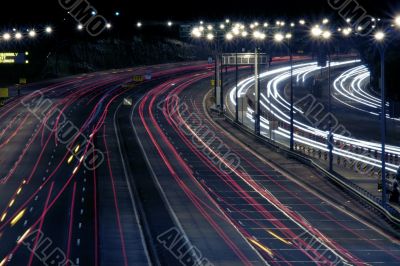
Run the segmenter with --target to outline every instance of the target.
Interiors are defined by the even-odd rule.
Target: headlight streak
[[[357,110],[371,114],[375,116],[379,116],[381,105],[380,99],[366,92],[362,88],[362,83],[370,76],[370,72],[368,70],[366,66],[362,65],[348,70],[344,72],[333,82],[334,90],[338,92],[338,96],[332,94],[334,98],[343,104]],[[344,97],[345,99],[349,99],[358,103],[371,109],[371,110],[361,108],[347,102],[337,97],[340,96]],[[391,118],[389,114],[387,114],[386,117],[400,122],[400,118]],[[352,79],[350,86],[346,87],[346,82],[348,85],[348,81]],[[386,106],[389,107],[389,103],[386,103]]]
[[[277,104],[290,111],[289,104],[279,93],[278,88],[279,84],[290,77],[290,67],[282,67],[259,75],[261,80],[276,74],[281,74],[268,82],[267,87],[267,93],[268,97],[261,93],[261,105],[275,117],[286,124],[289,124],[289,116],[283,112],[280,108],[270,101],[270,97],[277,102]],[[335,149],[334,154],[370,165],[381,169],[380,160],[348,151],[343,149]],[[338,134],[334,134],[335,140],[341,141],[348,145],[351,145],[380,152],[380,143],[371,142],[353,138],[346,137]],[[347,70],[345,75],[341,74],[348,79],[352,75],[357,75],[357,81],[352,83],[356,86],[357,93],[361,93],[364,97],[361,102],[366,101],[365,97],[376,103],[377,98],[365,93],[361,88],[362,81],[368,77],[362,67],[358,67],[349,74]],[[296,78],[296,81],[305,81],[310,73],[322,69],[315,63],[300,64],[294,66]],[[304,124],[297,120],[294,120],[295,128],[302,131],[318,137],[327,138],[329,132],[320,130],[311,126]],[[295,134],[295,141],[324,151],[328,151],[326,143],[321,143],[299,135]],[[243,97],[248,91],[254,83],[254,76],[243,80],[238,83],[238,91],[239,97]],[[290,132],[281,127],[273,131],[286,139],[290,139]],[[343,62],[332,62],[331,67],[342,66],[359,62],[359,60],[354,60]],[[400,147],[387,145],[387,152],[393,154],[400,155]],[[398,166],[387,162],[387,170],[393,173],[396,173]],[[235,91],[236,87],[233,87],[229,96],[232,105],[235,105]],[[252,122],[254,122],[253,115],[254,111],[249,106],[246,117]],[[261,118],[261,128],[269,130],[268,122],[265,118]],[[295,107],[296,112],[302,112],[302,111]]]

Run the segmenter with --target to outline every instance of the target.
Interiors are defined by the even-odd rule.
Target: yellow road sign
[[[9,89],[7,88],[0,88],[0,98],[8,98],[9,96]]]
[[[143,82],[144,80],[144,76],[142,75],[137,75],[133,76],[133,81],[138,82]]]

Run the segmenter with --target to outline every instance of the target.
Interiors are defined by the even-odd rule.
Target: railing
[[[238,128],[243,131],[258,139],[269,146],[275,149],[277,152],[284,153],[297,160],[320,171],[332,181],[343,188],[348,192],[354,195],[364,203],[370,207],[377,212],[383,215],[393,224],[400,227],[400,212],[388,204],[387,203],[385,209],[382,205],[382,200],[366,190],[362,188],[350,180],[344,177],[337,173],[331,173],[325,169],[322,165],[314,160],[299,153],[294,151],[290,151],[287,147],[277,142],[273,142],[269,139],[265,137],[255,135],[253,131],[246,127],[241,124],[236,123],[233,119],[225,114],[225,119]]]

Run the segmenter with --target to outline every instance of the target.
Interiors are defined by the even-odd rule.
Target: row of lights
[[[215,38],[215,34],[213,33],[214,27],[212,24],[205,26],[203,21],[200,21],[200,25],[192,29],[191,35],[196,38],[200,38],[204,35],[206,39],[211,41]],[[235,23],[231,25],[231,30],[226,32],[225,39],[230,40],[234,39],[236,37],[245,37],[249,36],[249,32],[245,29],[248,28],[242,23]],[[248,27],[252,32],[252,37],[257,40],[262,40],[266,39],[266,35],[260,28],[269,28],[271,25],[267,22],[261,24],[257,22],[252,22]],[[228,18],[225,22],[220,24],[219,27],[220,30],[224,30],[230,26],[225,24],[230,24],[230,20]],[[277,20],[275,23],[275,28],[283,27],[288,24],[284,21]],[[297,23],[301,26],[305,26],[307,23],[304,19],[300,19]],[[329,23],[329,19],[325,18],[322,20],[322,24],[325,25]],[[292,29],[297,25],[293,22],[289,24]],[[350,34],[351,30],[345,28],[344,32]],[[328,32],[322,33],[326,38],[329,34]],[[291,38],[291,33],[290,36],[283,36]],[[207,33],[206,31],[210,31]]]
[[[84,25],[80,24],[77,25],[77,30],[80,31],[82,31],[84,29]],[[112,28],[112,24],[111,23],[107,23],[106,26],[107,29],[111,29]]]
[[[165,25],[168,27],[170,27],[174,26],[174,23],[171,21],[167,21]],[[143,27],[143,23],[139,21],[139,22],[136,23],[136,27],[138,28],[142,28]]]
[[[231,20],[226,18],[225,23],[220,23],[219,28],[222,29],[222,30],[226,28],[226,24],[230,24],[231,22]],[[287,22],[278,20],[277,22],[276,20],[276,26],[281,27],[283,27],[287,24],[285,23]],[[249,25],[251,29],[261,26],[261,23],[255,22]],[[136,27],[139,28],[143,27],[144,26],[143,22],[139,21],[136,23]],[[175,24],[171,21],[167,21],[166,24],[169,27],[171,27]],[[263,28],[267,28],[271,25],[267,22],[266,22],[262,24]],[[305,25],[306,23],[304,19],[302,19],[298,21],[300,25]],[[329,21],[329,20],[325,18],[323,21],[323,24],[327,24]],[[293,22],[289,24],[291,27],[295,27],[296,25],[297,24]],[[204,26],[204,21],[200,21],[199,24],[202,26]],[[208,27],[214,27],[210,25],[209,25]]]
[[[1,36],[0,40],[7,41],[9,41],[13,39],[14,38],[15,40],[19,40],[23,39],[26,35],[30,38],[34,38],[37,36],[38,32],[34,29],[30,29],[26,30],[26,33],[16,30],[18,29],[13,29],[13,33],[7,32],[3,33]],[[53,31],[52,27],[48,26],[44,29],[44,32],[47,34],[51,34]]]
[[[193,37],[198,39],[204,36],[207,40],[211,41],[215,38],[215,34],[213,32],[214,26],[210,24],[207,26],[205,26],[203,21],[201,21],[199,26],[193,28],[191,34]],[[320,38],[328,40],[332,37],[333,33],[329,30],[325,29],[327,24],[329,24],[329,19],[322,19],[322,26],[318,24],[311,28],[311,33],[312,37],[316,38]],[[229,41],[237,37],[245,37],[250,36],[248,32],[245,25],[241,23],[236,23],[232,25],[231,30],[225,33],[225,39]],[[256,40],[262,40],[266,39],[266,34],[257,29],[262,26],[265,28],[269,27],[269,23],[265,23],[262,25],[257,22],[252,23],[248,26],[253,32],[252,36]],[[338,28],[338,32],[340,32],[346,37],[353,33],[353,30],[350,26],[345,28]],[[291,39],[291,34],[284,35],[281,33],[279,33],[274,36],[275,41],[283,40],[284,38]],[[381,31],[377,31],[374,36],[378,41],[382,41],[385,37],[385,32]],[[394,19],[394,26],[400,28],[400,15]],[[230,22],[228,19],[225,23],[220,24],[219,28],[224,31],[228,26],[224,24],[229,24]],[[276,24],[277,27],[285,26],[287,24],[283,21],[277,21]],[[306,25],[306,21],[302,19],[299,22],[300,25]],[[296,25],[292,22],[289,26],[293,27]],[[357,31],[361,31],[362,29],[358,28]]]

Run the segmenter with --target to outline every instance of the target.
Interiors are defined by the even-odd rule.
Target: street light
[[[18,31],[15,35],[15,39],[20,40],[22,39],[22,34],[19,32]]]
[[[266,38],[266,34],[261,32],[257,30],[253,32],[253,36],[255,40],[264,40]]]
[[[299,22],[300,25],[305,25],[306,23],[307,22],[303,19],[302,18]]]
[[[380,82],[381,92],[381,112],[380,116],[381,124],[381,164],[382,169],[381,173],[382,187],[382,205],[385,209],[386,207],[386,166],[385,150],[386,140],[386,106],[385,83],[385,57],[386,51],[384,41],[386,36],[384,31],[378,31],[373,35],[378,45],[379,50],[380,54],[381,76]]]
[[[111,23],[107,23],[106,26],[107,29],[110,29],[112,27]]]
[[[214,35],[212,33],[208,33],[206,37],[208,39],[206,40],[212,41],[214,39]]]
[[[344,36],[349,36],[351,34],[352,30],[349,26],[348,28],[343,29],[342,32]]]
[[[141,28],[143,24],[141,22],[137,22],[136,26],[138,27],[136,28]]]
[[[28,34],[29,36],[29,37],[33,38],[36,37],[36,31],[34,30],[30,30]]]
[[[283,41],[285,37],[284,36],[282,33],[276,33],[274,36],[274,40],[279,43]]]
[[[200,38],[202,35],[202,33],[200,29],[196,27],[196,28],[193,29],[191,35],[192,33],[192,36],[196,38]]]
[[[234,38],[233,34],[229,32],[230,33],[227,33],[225,37],[226,39],[226,40],[230,41]]]
[[[328,40],[331,38],[332,34],[330,31],[324,31],[322,34],[323,39]]]
[[[385,38],[385,33],[383,31],[379,31],[375,33],[374,36],[375,40],[379,42],[382,42]]]
[[[320,37],[323,32],[321,28],[317,25],[318,26],[314,26],[311,31],[312,36],[315,37]]]
[[[81,24],[80,23],[77,27],[78,30],[81,31],[83,30],[83,25]]]
[[[52,33],[53,29],[49,26],[48,25],[45,29],[45,32],[49,34]]]
[[[398,15],[394,20],[394,22],[396,26],[396,27],[400,27],[400,15]]]
[[[3,38],[5,41],[9,41],[11,39],[11,35],[9,33],[5,33],[3,34]]]
[[[168,21],[167,24],[168,27],[172,27],[173,26],[173,22],[172,21]]]

